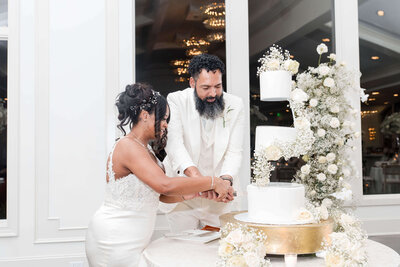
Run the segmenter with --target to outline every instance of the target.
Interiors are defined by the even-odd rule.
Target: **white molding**
[[[20,127],[20,118],[19,114],[20,106],[20,25],[20,1],[9,1],[8,6],[9,31],[8,36],[8,106],[7,159],[7,170],[8,174],[7,185],[7,215],[6,222],[2,222],[0,226],[0,237],[17,236],[19,231],[19,161]]]
[[[249,107],[250,81],[248,68],[249,64],[248,21],[248,1],[226,0],[226,66],[227,92],[238,96],[243,99],[245,120],[242,164],[238,176],[240,179],[241,191],[245,192],[247,186],[250,182],[250,114]],[[240,205],[242,210],[247,208],[246,198],[242,198]]]
[[[49,136],[50,132],[49,123],[49,83],[50,75],[49,62],[50,40],[49,31],[50,27],[49,0],[35,0],[35,128],[35,212],[34,244],[61,243],[65,243],[84,242],[87,226],[75,226],[67,227],[61,225],[60,221],[61,217],[55,216],[55,211],[50,204],[52,203],[52,185],[49,166]],[[110,24],[118,26],[118,1],[105,0],[105,29],[109,34],[111,31],[115,32],[115,27],[110,28]],[[107,129],[114,129],[115,125],[115,115],[112,109],[113,105],[107,105],[107,124],[111,117],[112,125],[107,125]],[[114,73],[114,65],[108,64],[107,57],[104,57],[105,65],[107,67],[105,75],[107,80],[108,73],[116,74],[116,79],[118,82],[118,68]],[[106,47],[110,49],[109,43],[112,42],[112,49],[118,52],[118,39],[114,40],[108,35],[105,41]],[[113,95],[106,93],[106,101],[113,101],[115,94]],[[103,144],[108,147],[108,140],[113,140],[114,132],[111,137],[107,135],[107,141]],[[113,53],[112,60],[118,62],[118,59]],[[118,86],[113,86],[114,90],[118,90]],[[109,86],[105,89],[108,93]]]
[[[106,127],[107,131],[106,138],[106,151],[108,151],[113,145],[118,134],[116,127],[116,114],[114,106],[115,104],[115,99],[120,90],[119,75],[119,1],[111,0],[105,0],[106,6],[106,55],[105,60],[106,64],[106,73],[105,77],[106,91],[105,101],[106,109]]]

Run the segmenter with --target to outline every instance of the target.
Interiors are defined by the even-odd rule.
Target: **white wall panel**
[[[99,206],[104,194],[105,169],[106,161],[106,141],[105,76],[105,3],[96,0],[84,1],[75,0],[63,1],[49,1],[49,95],[48,99],[49,125],[49,182],[51,182],[49,204],[54,210],[54,216],[60,218],[60,228],[77,227],[86,227],[91,216],[91,212]]]

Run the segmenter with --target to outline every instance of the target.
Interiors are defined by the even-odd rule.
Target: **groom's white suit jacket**
[[[167,145],[165,149],[167,153],[164,163],[167,175],[171,177],[184,176],[183,171],[188,167],[193,166],[197,166],[200,157],[201,135],[201,124],[200,115],[195,106],[194,92],[194,88],[188,88],[184,90],[170,93],[167,98],[170,109],[171,118],[168,127],[168,138]],[[234,187],[236,191],[240,192],[240,184],[237,175],[241,165],[242,155],[242,148],[244,129],[244,109],[242,100],[238,97],[224,92],[225,109],[221,116],[216,118],[214,139],[213,172],[215,176],[226,175],[231,175],[234,179]],[[174,208],[176,204],[167,204],[165,205],[160,205],[160,209],[165,212],[169,212]]]

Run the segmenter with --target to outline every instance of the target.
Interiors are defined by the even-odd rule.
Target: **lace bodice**
[[[113,165],[112,158],[114,150],[118,142],[117,140],[110,154],[107,173],[108,172],[109,181],[106,185],[105,200],[105,204],[110,204],[124,209],[137,210],[150,209],[148,208],[155,209],[158,207],[159,199],[159,194],[139,179],[135,175],[131,173],[126,176],[120,178],[116,180],[115,178],[115,174],[113,170]],[[156,158],[159,166],[162,168],[162,162]],[[149,150],[154,154],[150,146],[148,146]]]

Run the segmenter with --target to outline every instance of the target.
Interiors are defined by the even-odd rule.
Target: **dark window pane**
[[[6,187],[7,181],[7,41],[0,41],[0,219],[6,219]]]
[[[209,1],[200,0],[184,1],[180,0],[154,1],[147,1],[141,0],[135,1],[136,49],[136,65],[135,69],[137,82],[148,82],[165,96],[170,92],[184,89],[189,87],[189,76],[187,73],[187,65],[194,53],[206,52],[218,56],[222,61],[226,62],[225,42],[225,1],[214,1],[216,5]],[[226,80],[224,75],[223,80],[224,86]],[[206,13],[206,10],[212,11]]]
[[[268,49],[270,47],[275,44],[290,52],[294,59],[300,63],[299,73],[311,66],[318,66],[318,55],[315,48],[321,43],[325,43],[329,50],[328,54],[334,52],[333,42],[334,43],[332,27],[332,4],[331,0],[316,1],[313,4],[308,1],[267,1],[249,0],[249,40],[250,84],[250,108],[251,154],[252,156],[255,148],[255,130],[257,126],[265,125],[274,126],[284,126],[293,127],[293,117],[287,101],[276,101],[272,102],[260,101],[260,83],[257,74],[257,67],[261,66],[258,61]],[[287,162],[283,161],[276,163],[277,165],[271,176],[271,181],[277,181],[279,176],[279,181],[288,181],[292,180],[293,176],[301,162],[297,159],[293,158]]]
[[[379,1],[375,0],[359,1],[359,33],[360,53],[361,85],[369,95],[368,101],[362,104],[361,108],[362,114],[362,152],[363,174],[363,188],[364,194],[375,194],[400,193],[400,163],[399,159],[400,141],[400,53],[400,18],[398,14],[400,10],[400,2],[396,0]]]

